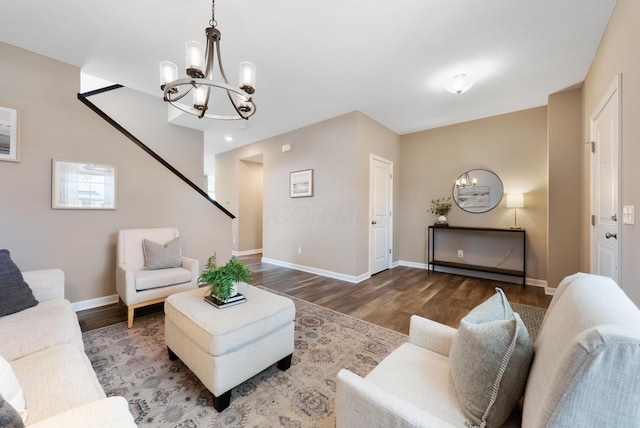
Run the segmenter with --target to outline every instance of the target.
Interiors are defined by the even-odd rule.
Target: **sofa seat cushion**
[[[35,423],[48,417],[68,410],[106,397],[104,392],[86,355],[74,345],[68,344],[63,344],[49,347],[43,350],[12,361],[12,366],[24,393],[28,414],[27,425]]]
[[[6,360],[11,361],[52,346],[65,343],[72,343],[80,349],[84,349],[80,328],[77,317],[69,301],[61,299],[40,302],[37,306],[0,318],[0,353]]]
[[[174,268],[151,270],[140,270],[135,273],[135,287],[137,291],[141,291],[169,286],[184,283],[190,282],[192,274],[190,270],[180,267],[178,268]]]
[[[393,395],[414,405],[425,412],[433,415],[455,426],[464,427],[467,420],[459,401],[457,392],[450,374],[448,358],[442,355],[409,343],[405,343],[395,350],[385,358],[364,378]]]
[[[171,295],[165,300],[165,315],[174,325],[188,336],[207,353],[214,356],[221,356],[237,350],[266,336],[270,333],[281,329],[282,327],[293,323],[295,316],[295,307],[293,302],[288,298],[250,286],[242,286],[240,291],[247,298],[246,302],[229,308],[219,309],[206,302],[203,297],[209,291],[205,288],[200,288],[185,292]]]

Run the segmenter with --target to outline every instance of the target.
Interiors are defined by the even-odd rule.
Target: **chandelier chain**
[[[217,23],[215,19],[215,0],[212,0],[212,10],[211,15],[212,17],[209,23],[211,27],[215,28],[217,25]]]

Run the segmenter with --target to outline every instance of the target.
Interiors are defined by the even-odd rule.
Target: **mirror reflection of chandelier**
[[[178,79],[178,68],[174,63],[167,61],[160,62],[160,86],[164,93],[164,99],[175,107],[187,113],[203,118],[228,120],[247,119],[255,113],[256,107],[251,96],[255,91],[255,65],[249,62],[240,62],[239,83],[237,87],[230,85],[222,65],[220,50],[221,33],[216,27],[217,23],[215,19],[215,0],[212,0],[212,14],[209,26],[205,31],[207,41],[206,48],[197,41],[189,41],[185,43],[186,69],[187,78]],[[212,97],[213,92],[220,94],[226,94],[231,106],[227,105],[227,112],[219,113],[223,108],[221,100],[224,96],[216,99],[216,113],[213,112]],[[192,103],[185,103],[182,99],[190,93],[194,96]],[[215,81],[216,73],[222,80]]]
[[[473,187],[477,185],[477,178],[470,179],[469,172],[466,172],[463,176],[456,180],[455,186],[458,188],[462,188]]]

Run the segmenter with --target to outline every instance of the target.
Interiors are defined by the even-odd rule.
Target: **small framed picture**
[[[0,106],[0,160],[5,161],[20,162],[20,115],[19,110],[13,108]]]
[[[308,169],[306,170],[296,171],[290,173],[290,198],[307,197],[313,197],[313,169]]]
[[[52,209],[95,209],[116,210],[116,194],[117,166],[85,162],[77,162],[52,159]]]

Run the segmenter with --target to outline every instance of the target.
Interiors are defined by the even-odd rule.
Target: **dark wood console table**
[[[476,271],[511,276],[516,276],[522,278],[522,283],[523,289],[526,285],[526,234],[524,229],[505,229],[495,228],[467,227],[445,226],[447,227],[429,226],[428,230],[427,265],[428,269],[435,271],[436,266]],[[489,235],[518,237],[522,239],[523,248],[522,263],[522,268],[521,270],[479,265],[440,260],[435,258],[435,253],[437,246],[437,236],[452,231],[456,231],[464,233],[466,231]]]

